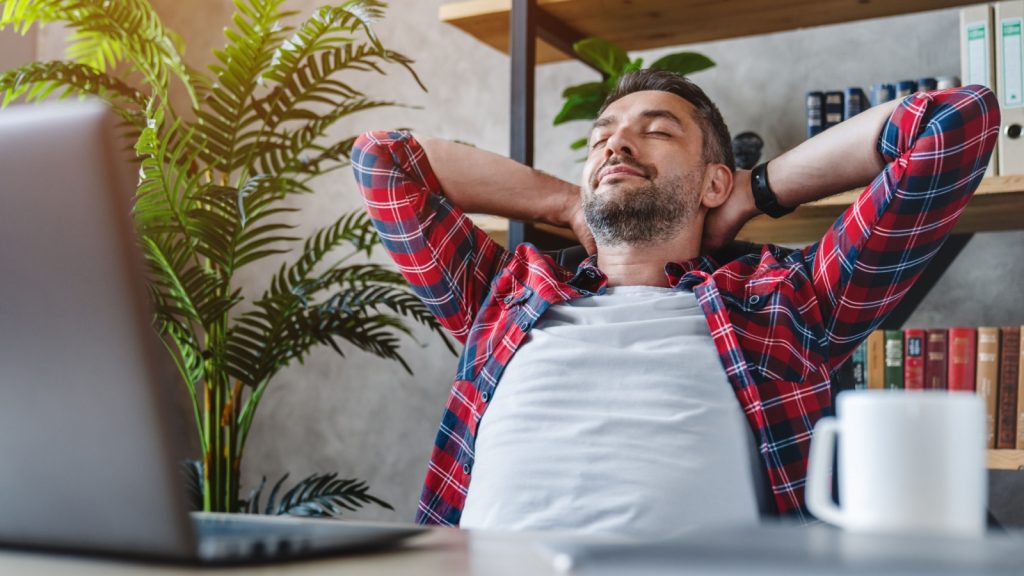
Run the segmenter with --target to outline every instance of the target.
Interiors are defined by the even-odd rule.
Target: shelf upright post
[[[510,21],[511,97],[510,158],[527,166],[533,166],[535,78],[536,48],[536,0],[513,0]],[[508,248],[513,251],[517,245],[527,240],[526,236],[527,224],[519,221],[509,221]]]

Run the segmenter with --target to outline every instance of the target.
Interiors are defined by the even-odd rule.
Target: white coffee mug
[[[887,532],[939,534],[950,536],[977,537],[984,535],[987,503],[986,438],[985,410],[982,399],[974,393],[937,391],[860,390],[843,392],[837,398],[837,416],[823,418],[815,425],[808,466],[806,501],[810,512],[823,521],[857,532]],[[831,499],[831,475],[837,436],[838,443],[839,507]]]

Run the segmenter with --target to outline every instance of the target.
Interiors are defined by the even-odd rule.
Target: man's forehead
[[[692,124],[695,108],[691,103],[681,97],[671,93],[662,91],[651,90],[631,93],[615,101],[608,106],[594,124],[595,127],[614,123],[634,121],[652,116],[651,112],[656,111],[668,112],[685,125]]]

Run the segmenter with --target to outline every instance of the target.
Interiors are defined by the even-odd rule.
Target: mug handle
[[[840,421],[833,417],[824,417],[818,421],[814,429],[810,449],[805,496],[809,511],[818,519],[840,527],[845,525],[846,516],[840,507],[833,502],[831,495],[831,474],[834,457],[834,447],[836,438],[841,429]]]

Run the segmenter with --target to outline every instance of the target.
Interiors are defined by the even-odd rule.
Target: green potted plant
[[[600,81],[590,82],[568,87],[563,92],[564,104],[553,122],[553,126],[575,120],[592,120],[596,119],[601,106],[605,100],[614,90],[620,78],[627,73],[641,69],[643,65],[643,58],[631,60],[625,50],[609,42],[599,38],[586,38],[573,44],[573,49],[580,58],[601,72],[604,78]],[[651,64],[649,69],[666,70],[686,75],[713,67],[715,63],[706,56],[695,52],[679,52],[664,56]],[[572,142],[570,146],[574,151],[585,147],[587,143],[587,136]]]
[[[260,511],[261,486],[247,499],[241,499],[239,478],[247,437],[262,396],[275,375],[319,345],[329,345],[342,355],[341,341],[409,368],[400,352],[399,333],[409,334],[408,318],[442,334],[439,326],[396,271],[365,261],[379,241],[364,211],[342,214],[335,222],[302,240],[285,218],[294,211],[294,197],[311,192],[310,180],[346,167],[354,137],[327,141],[329,127],[359,111],[396,104],[368,97],[339,75],[360,72],[385,73],[384,66],[402,67],[419,82],[408,58],[383,46],[370,26],[384,15],[384,1],[357,0],[321,7],[295,26],[284,24],[297,14],[282,9],[283,0],[237,0],[226,44],[206,73],[184,63],[182,40],[164,25],[147,0],[9,0],[1,3],[0,29],[10,27],[23,33],[35,24],[63,23],[71,30],[66,60],[33,63],[0,74],[0,93],[4,106],[19,98],[35,102],[59,90],[59,96],[91,95],[106,101],[135,140],[141,175],[131,208],[148,266],[150,293],[156,309],[155,324],[191,398],[202,457],[194,466],[196,496],[204,511]],[[365,483],[328,474],[310,476],[277,499],[284,477],[275,486],[263,511],[331,516],[368,503],[390,506],[368,493]],[[237,271],[274,255],[289,255],[257,298],[247,301],[236,281]],[[169,96],[173,82],[184,87],[188,102],[187,115],[174,107]]]

